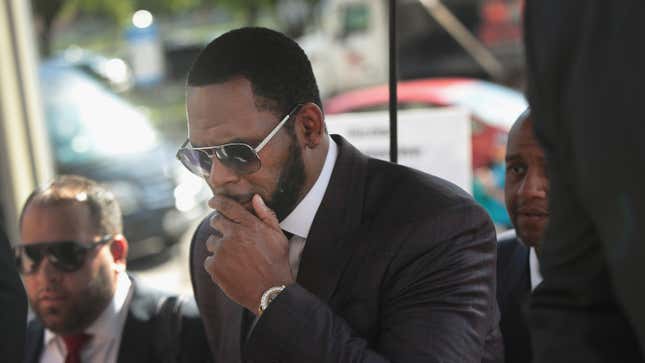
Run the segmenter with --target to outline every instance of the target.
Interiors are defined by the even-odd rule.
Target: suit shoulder
[[[498,249],[511,249],[516,247],[516,245],[520,243],[517,237],[516,232],[513,228],[509,230],[505,231],[498,234],[497,237]]]
[[[498,235],[497,250],[497,270],[499,282],[499,285],[504,285],[504,281],[508,278],[509,274],[519,269],[523,270],[528,263],[529,250],[516,236],[513,229]]]
[[[134,290],[132,300],[130,306],[130,311],[136,316],[147,320],[164,313],[164,309],[166,309],[174,314],[178,314],[186,318],[192,318],[199,319],[199,313],[194,298],[191,296],[175,294],[157,289],[144,284],[137,279],[131,276]]]
[[[511,229],[512,230],[505,231],[501,233],[497,236],[497,242],[498,260],[502,262],[511,258],[517,253],[528,253],[527,247],[517,238],[515,230]]]
[[[370,158],[368,164],[366,198],[367,210],[381,210],[385,209],[394,210],[404,215],[415,219],[421,217],[425,219],[437,216],[449,216],[451,211],[455,211],[459,214],[465,211],[474,216],[486,219],[488,215],[482,207],[474,201],[470,195],[455,184],[436,176],[425,173],[421,171],[404,166]]]

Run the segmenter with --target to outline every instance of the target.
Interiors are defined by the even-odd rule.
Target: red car
[[[433,78],[398,82],[398,99],[399,109],[430,107],[460,106],[470,111],[472,116],[472,154],[473,169],[487,165],[495,156],[500,149],[504,150],[507,132],[515,120],[528,106],[527,102],[521,93],[509,88],[481,80],[462,78]],[[327,114],[382,110],[387,109],[389,100],[388,85],[383,85],[346,92],[326,100],[324,107]]]

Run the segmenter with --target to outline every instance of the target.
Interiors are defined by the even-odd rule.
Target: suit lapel
[[[154,292],[148,291],[139,284],[136,279],[129,275],[132,285],[133,292],[132,299],[128,308],[128,314],[122,332],[117,362],[121,363],[138,362],[145,362],[150,360],[154,353],[153,342],[155,336],[153,318],[156,314],[159,297],[158,293]]]
[[[198,228],[196,235],[191,246],[190,259],[191,279],[196,300],[199,304],[200,314],[204,322],[214,362],[241,363],[241,351],[246,334],[250,325],[243,323],[243,316],[244,308],[229,299],[219,287],[213,283],[210,277],[203,267],[203,261],[210,254],[205,247],[205,242],[211,234],[216,233],[209,225],[209,215]]]
[[[321,204],[315,217],[303,252],[297,282],[309,291],[324,301],[329,301],[334,292],[346,265],[352,255],[355,245],[351,234],[360,225],[363,205],[363,199],[367,169],[367,158],[338,135],[332,135],[333,139],[338,145],[339,152],[330,181]]]
[[[513,251],[513,255],[511,261],[513,265],[509,270],[514,272],[508,277],[509,281],[508,287],[509,286],[510,299],[513,303],[511,304],[520,308],[526,303],[526,299],[530,293],[531,286],[530,281],[529,249],[524,247],[518,240],[517,244],[522,248],[517,248]]]
[[[511,297],[516,300],[517,303],[521,302],[519,295],[524,296],[526,292],[530,293],[531,289],[531,278],[529,272],[530,268],[529,263],[529,249],[525,247],[519,240],[516,241],[517,246],[513,251],[513,255],[509,262],[513,265],[508,270],[513,272],[507,277],[509,281],[508,280],[509,291],[514,292],[522,292],[516,296]]]
[[[29,322],[26,331],[25,350],[24,363],[35,363],[39,362],[43,349],[44,341],[44,326],[36,319]]]

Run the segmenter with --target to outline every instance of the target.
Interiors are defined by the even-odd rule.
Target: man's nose
[[[63,272],[57,268],[49,261],[48,257],[44,257],[40,263],[36,272],[40,279],[44,281],[48,281],[50,282],[59,280]]]
[[[548,190],[548,180],[545,175],[541,171],[529,169],[525,178],[520,186],[519,194],[526,198],[539,198],[546,199]]]
[[[211,159],[212,161],[209,175],[207,179],[208,183],[213,187],[217,189],[226,185],[232,183],[239,181],[240,176],[236,172],[222,164],[217,157],[213,156]]]

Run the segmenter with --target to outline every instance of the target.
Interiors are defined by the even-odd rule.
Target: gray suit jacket
[[[461,362],[500,361],[503,350],[498,325],[498,314],[495,296],[495,231],[487,214],[465,193],[450,183],[415,170],[366,157],[339,136],[334,137],[340,151],[328,188],[313,223],[303,253],[296,284],[288,287],[276,298],[258,321],[248,339],[244,338],[253,319],[250,313],[232,301],[212,282],[202,265],[206,256],[205,241],[212,231],[206,219],[197,230],[191,245],[191,273],[195,295],[216,362],[236,363],[241,362]]]

